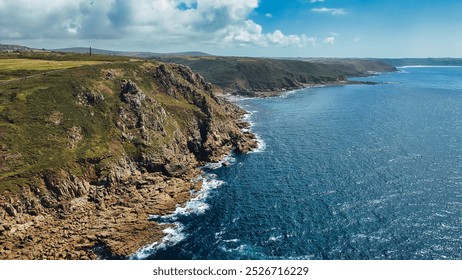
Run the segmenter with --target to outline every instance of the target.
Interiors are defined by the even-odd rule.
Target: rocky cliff
[[[202,75],[209,81],[218,86],[227,93],[232,94],[251,96],[261,96],[276,95],[283,91],[298,89],[312,85],[337,84],[343,84],[348,83],[347,77],[369,75],[373,72],[380,72],[395,71],[396,69],[382,62],[374,60],[358,59],[313,59],[309,60],[297,59],[279,59],[236,57],[186,57],[165,57],[161,58],[163,61],[184,64]]]
[[[135,61],[87,66],[40,76],[0,86],[0,259],[98,259],[98,252],[124,258],[144,246],[162,238],[164,226],[147,220],[148,216],[167,214],[190,199],[201,185],[195,178],[200,174],[198,167],[209,161],[217,161],[233,150],[244,154],[257,146],[253,135],[241,129],[247,125],[240,120],[244,112],[239,108],[217,97],[211,84],[185,66],[152,62]]]

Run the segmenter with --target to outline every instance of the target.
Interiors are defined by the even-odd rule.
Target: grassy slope
[[[335,79],[341,73],[334,71],[323,65],[291,60],[262,59],[254,58],[222,57],[172,57],[168,58],[164,58],[163,61],[172,62],[186,65],[195,71],[199,72],[207,80],[218,86],[226,88],[237,82],[247,83],[251,82],[255,87],[259,87],[271,80],[275,81],[282,80],[287,77],[292,78],[293,75],[301,75],[312,76],[314,80],[318,77],[330,77]]]
[[[158,63],[141,61],[123,57],[54,53],[24,53],[22,54],[0,54],[0,64],[9,65],[9,68],[2,68],[3,73],[8,79],[29,77],[0,84],[0,192],[7,190],[16,191],[28,182],[33,175],[43,173],[50,169],[66,166],[76,175],[83,174],[82,165],[76,163],[105,158],[118,158],[124,153],[134,157],[142,153],[155,154],[174,141],[175,130],[180,129],[186,131],[199,120],[206,118],[203,112],[189,100],[184,97],[174,98],[164,93],[152,78],[152,74]],[[330,78],[334,79],[345,71],[324,64],[296,61],[265,59],[205,57],[206,58],[181,58],[180,62],[184,62],[218,85],[224,87],[237,83],[255,90],[265,90],[271,87],[291,85],[291,79],[296,80],[317,81]],[[120,100],[121,79],[131,80],[166,110],[167,114],[163,123],[166,133],[158,133],[154,135],[150,145],[142,144],[140,128],[129,129],[126,133],[134,136],[132,141],[121,141],[122,133],[116,124],[119,118],[119,109],[126,105]],[[104,101],[90,105],[80,101],[85,97],[85,92],[104,97]],[[221,107],[212,108],[216,116],[219,120]],[[36,71],[43,74],[30,77],[28,71]],[[173,71],[177,82],[183,79],[177,72]],[[110,70],[116,77],[106,77]],[[62,66],[66,68],[59,71],[52,71]],[[25,71],[18,76],[17,70]],[[203,95],[207,100],[212,97]],[[153,107],[152,112],[158,110]]]
[[[139,149],[155,150],[172,140],[171,135],[174,129],[179,128],[186,129],[187,122],[180,122],[186,119],[194,120],[204,115],[199,109],[183,98],[175,99],[161,92],[148,72],[158,66],[156,62],[133,61],[123,58],[95,56],[91,58],[78,55],[65,55],[69,60],[79,64],[83,61],[98,62],[94,65],[88,65],[51,73],[0,85],[0,192],[7,190],[16,191],[30,179],[32,175],[41,173],[54,168],[66,166],[76,175],[83,173],[81,165],[74,163],[103,158],[115,158],[125,153],[134,156],[140,153]],[[121,142],[121,132],[116,126],[119,108],[124,105],[120,99],[121,79],[133,80],[144,93],[148,93],[168,112],[164,123],[167,133],[157,135],[151,146],[137,145],[137,138],[127,142]],[[104,102],[91,105],[79,103],[79,95],[86,92],[91,92],[104,96]],[[64,56],[45,54],[27,58],[62,61]],[[72,135],[78,130],[77,136],[82,138],[77,145],[72,145]],[[118,77],[107,79],[108,70],[116,73]],[[128,133],[138,135],[137,127]]]
[[[80,54],[59,53],[41,52],[26,52],[22,53],[0,53],[0,83],[11,80],[13,80],[57,70],[67,69],[87,65],[92,65],[111,62],[122,61],[128,61],[129,58],[109,56],[91,56]]]
[[[205,79],[224,89],[232,89],[236,85],[254,91],[277,90],[281,88],[297,87],[298,83],[319,83],[335,81],[340,76],[358,76],[367,74],[367,71],[393,71],[393,68],[381,62],[365,60],[332,60],[319,59],[311,61],[306,61],[295,59],[278,59],[256,58],[226,57],[169,57],[161,59],[164,61],[187,65],[193,70],[203,75]]]
[[[55,61],[47,60],[25,59],[0,59],[0,82],[14,79],[50,71],[56,70],[67,69],[87,65],[101,64],[103,62],[95,61]]]
[[[98,68],[92,67],[83,67],[81,68],[32,78],[13,83],[0,86],[0,128],[2,132],[0,136],[1,152],[8,160],[0,166],[0,190],[13,188],[17,185],[23,183],[27,176],[46,169],[62,166],[80,158],[97,157],[102,156],[109,151],[109,144],[114,132],[110,124],[112,116],[111,107],[115,106],[114,100],[110,99],[107,107],[95,107],[77,106],[74,96],[78,91],[83,90],[81,84],[91,84],[91,79],[96,77]],[[71,149],[69,145],[68,136],[73,127],[82,127],[85,140],[78,147]]]

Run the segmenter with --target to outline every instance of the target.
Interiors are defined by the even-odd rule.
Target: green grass
[[[93,91],[94,81],[100,80],[104,83],[104,78],[102,74],[101,62],[90,62],[89,65],[37,77],[0,85],[0,145],[6,148],[5,154],[20,154],[20,158],[14,162],[10,161],[4,163],[0,177],[0,191],[6,189],[17,190],[17,186],[26,182],[25,178],[44,171],[69,165],[80,159],[105,157],[110,151],[109,146],[116,133],[113,123],[113,113],[118,101],[118,95],[108,94],[103,105],[87,106],[78,104],[76,96],[83,91]],[[52,69],[46,67],[74,67],[83,63],[75,62],[57,64],[46,61],[39,61],[40,63],[31,64],[31,68]],[[72,127],[81,127],[83,138],[74,149],[69,145],[69,132]],[[27,62],[23,60],[11,67],[26,67]],[[3,61],[6,66],[8,61]]]
[[[238,86],[251,92],[268,91],[297,88],[306,83],[324,83],[335,82],[338,77],[368,75],[368,71],[393,71],[391,67],[381,62],[358,59],[319,59],[306,61],[294,59],[279,59],[239,57],[166,57],[161,59],[166,62],[170,62],[187,65],[194,71],[202,75],[206,80],[219,87],[232,93]]]
[[[92,65],[104,63],[100,61],[54,61],[50,60],[28,59],[0,59],[0,82],[23,78],[51,71],[66,69],[88,65]]]
[[[94,55],[71,53],[47,52],[23,52],[21,53],[0,53],[0,83],[39,74],[46,72],[62,70],[87,65],[95,65],[104,63],[127,62],[136,60],[132,58],[106,55]]]
[[[135,59],[128,57],[95,54],[91,56],[87,54],[72,53],[56,52],[22,52],[20,53],[0,53],[0,59],[29,59],[40,60],[63,61],[85,61],[124,62],[132,61]]]
[[[31,179],[57,169],[64,169],[79,176],[86,176],[86,164],[93,164],[103,172],[107,172],[112,164],[125,155],[137,160],[146,153],[156,156],[177,140],[179,134],[185,134],[209,117],[194,103],[195,97],[189,94],[182,95],[180,90],[175,98],[162,91],[163,86],[154,79],[152,75],[159,63],[155,62],[135,61],[125,58],[105,56],[89,56],[74,54],[45,54],[17,54],[13,56],[0,55],[0,68],[6,76],[13,77],[12,72],[21,75],[45,71],[46,74],[0,84],[0,193],[7,190],[17,192],[23,187],[30,184]],[[120,98],[122,80],[132,80],[146,95],[143,105],[145,114],[157,117],[159,104],[166,111],[162,124],[164,131],[150,132],[151,140],[148,144],[142,140],[142,130],[136,127],[128,131],[133,140],[122,140],[122,132],[116,127],[120,120],[119,108],[131,109]],[[206,93],[197,93],[205,99],[219,120],[223,111]],[[100,94],[105,98],[102,102],[90,104],[81,98],[88,92]],[[168,66],[179,83],[184,83],[183,87],[190,86],[176,71],[173,66]],[[80,141],[72,142],[74,131],[78,131]],[[106,74],[109,70],[117,76],[108,78]]]
[[[26,59],[0,59],[0,68],[3,70],[31,70],[48,71],[53,70],[64,69],[86,65],[91,65],[100,64],[103,62],[97,61],[56,61],[48,60]]]

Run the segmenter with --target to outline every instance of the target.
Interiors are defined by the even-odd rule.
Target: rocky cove
[[[311,62],[287,60],[238,58],[218,58],[167,59],[163,62],[142,60],[114,61],[40,75],[0,85],[0,259],[71,259],[126,258],[145,246],[162,240],[169,225],[147,220],[152,215],[166,215],[193,198],[196,190],[201,190],[200,167],[209,162],[217,162],[231,152],[246,153],[257,147],[256,137],[248,130],[249,124],[243,120],[245,111],[225,98],[230,94],[264,97],[277,95],[286,90],[298,89],[309,86],[353,83],[345,77],[353,75],[367,75],[368,71],[395,71],[384,63],[361,60],[324,62]],[[64,59],[53,54],[46,59]]]
[[[71,70],[51,76],[39,77],[33,81],[36,91],[23,104],[17,100],[6,110],[2,110],[2,116],[8,123],[0,135],[2,141],[0,170],[5,174],[13,174],[1,178],[0,184],[7,186],[0,196],[0,259],[97,259],[99,252],[119,258],[126,258],[141,248],[163,238],[165,226],[148,220],[149,215],[166,215],[192,198],[192,191],[201,189],[201,182],[194,179],[202,172],[197,168],[208,162],[216,162],[234,150],[244,154],[257,146],[255,137],[244,129],[249,125],[241,120],[245,111],[218,96],[220,91],[186,66],[140,61],[136,62],[86,67]],[[43,129],[42,134],[34,136],[48,139],[56,144],[42,149],[57,155],[49,155],[41,151],[42,146],[35,146],[36,158],[32,162],[23,148],[12,140],[17,127],[29,127],[38,123]],[[34,124],[28,122],[29,112],[23,108],[33,105],[44,111],[33,120]],[[14,107],[22,105],[24,114],[14,120]],[[53,102],[54,96],[48,96],[51,91],[65,96],[58,102]],[[24,145],[48,145],[30,138]],[[20,93],[22,84],[12,88]]]

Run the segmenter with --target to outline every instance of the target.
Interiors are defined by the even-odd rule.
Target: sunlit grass
[[[33,70],[46,71],[53,70],[66,69],[80,66],[100,64],[104,62],[98,61],[54,61],[48,60],[26,59],[0,59],[0,69],[5,70]]]
[[[82,66],[91,65],[101,64],[106,62],[98,61],[71,60],[67,61],[47,60],[37,59],[15,58],[9,58],[5,59],[0,59],[0,82],[5,82],[9,81],[28,77],[48,72],[73,68]]]

